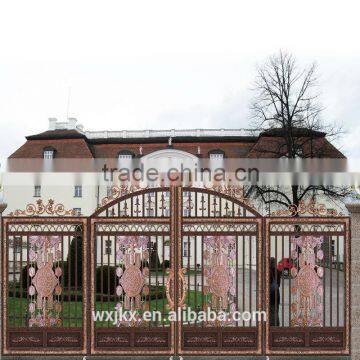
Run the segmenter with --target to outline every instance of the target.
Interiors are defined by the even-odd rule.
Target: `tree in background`
[[[319,102],[318,81],[316,74],[316,64],[303,68],[299,68],[294,57],[289,53],[280,52],[270,57],[258,70],[254,88],[255,96],[251,106],[253,118],[253,130],[261,131],[261,135],[266,141],[260,141],[255,150],[259,158],[327,158],[331,152],[333,157],[344,157],[339,151],[336,155],[336,150],[330,141],[334,141],[342,132],[340,127],[324,123],[321,118],[323,108]],[[346,187],[316,185],[302,186],[294,184],[289,190],[282,187],[258,186],[252,186],[247,195],[259,198],[266,204],[276,204],[282,207],[298,207],[301,201],[310,198],[315,200],[318,195],[324,195],[331,200],[341,200],[352,192]]]

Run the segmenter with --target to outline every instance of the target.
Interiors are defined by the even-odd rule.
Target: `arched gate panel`
[[[216,354],[221,355],[257,354],[261,353],[262,326],[261,321],[262,299],[261,269],[262,253],[262,219],[258,213],[247,204],[230,196],[204,189],[185,188],[179,190],[178,199],[179,209],[181,217],[177,247],[177,259],[179,286],[178,305],[198,315],[206,315],[205,321],[198,316],[191,319],[185,311],[179,323],[178,349],[180,354]]]
[[[169,188],[158,188],[139,191],[126,195],[112,201],[95,213],[91,220],[91,314],[91,354],[174,354],[175,323],[168,322],[167,315],[174,306],[173,302],[174,296],[173,292],[174,276],[175,211],[174,190]],[[154,314],[153,318],[145,318],[147,314]]]
[[[170,187],[137,191],[109,202],[95,213],[91,220],[91,295],[91,352],[95,354],[214,354],[256,354],[261,352],[261,322],[256,318],[231,321],[229,316],[235,313],[254,313],[261,310],[261,255],[262,251],[261,234],[261,216],[247,204],[230,196],[205,189]],[[207,310],[227,313],[229,317],[227,322],[205,320],[200,318]],[[136,311],[136,318],[118,321],[108,314],[115,309],[125,311]],[[161,319],[143,320],[146,310],[158,311]],[[195,320],[185,319],[186,311],[194,312]],[[176,314],[176,320],[169,314]]]

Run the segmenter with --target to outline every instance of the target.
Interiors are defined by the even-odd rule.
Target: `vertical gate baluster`
[[[332,248],[333,236],[330,236],[329,252],[330,262],[330,327],[332,327],[333,311],[332,305],[333,289],[333,282],[332,269],[333,265],[332,256]]]
[[[281,280],[282,284],[282,294],[281,298],[282,306],[282,325],[284,328],[284,318],[285,312],[284,310],[285,298],[284,285],[285,287],[284,280],[284,274],[282,270]],[[281,235],[282,249],[282,255],[281,260],[283,263],[284,255],[284,235]]]
[[[336,255],[337,265],[336,263],[337,271],[337,327],[339,327],[339,236],[336,236]]]
[[[240,302],[239,295],[239,248],[240,236],[237,235],[236,238],[236,308],[238,312],[239,310],[239,306]],[[236,322],[237,326],[239,326],[239,321]]]

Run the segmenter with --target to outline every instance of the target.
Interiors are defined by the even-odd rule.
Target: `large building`
[[[76,173],[77,164],[99,160],[110,161],[117,164],[131,167],[131,163],[142,164],[156,162],[156,166],[177,167],[180,163],[190,167],[202,159],[218,162],[224,159],[251,159],[281,157],[281,152],[275,153],[283,139],[281,131],[269,131],[256,134],[250,130],[234,129],[197,129],[181,130],[87,131],[72,118],[65,122],[59,122],[51,117],[48,130],[39,134],[27,136],[25,143],[10,156],[9,160],[14,162],[18,161],[21,172],[4,175],[4,197],[8,205],[8,211],[12,212],[18,209],[24,209],[27,204],[36,202],[37,198],[51,199],[64,205],[67,209],[71,208],[86,216],[92,214],[104,198],[111,196],[111,189],[114,183],[100,174],[95,175],[89,172]],[[312,136],[311,151],[308,143],[300,150],[305,155],[316,148],[317,157],[332,158],[344,158],[343,154],[328,141],[324,132],[310,132],[299,128],[294,135],[300,138]],[[62,163],[61,173],[51,171],[54,159]],[[34,164],[41,162],[42,172],[33,172]],[[260,204],[259,212],[270,211]]]
[[[251,130],[233,129],[152,130],[118,131],[84,131],[83,126],[77,124],[76,119],[70,119],[66,122],[59,122],[55,119],[49,119],[49,130],[42,133],[26,137],[26,142],[9,157],[10,166],[18,170],[4,174],[4,198],[8,205],[8,214],[15,214],[18,210],[23,211],[30,204],[36,205],[40,199],[45,206],[50,199],[54,201],[54,205],[61,204],[65,209],[84,216],[90,216],[106,201],[119,194],[114,194],[114,188],[119,188],[119,180],[115,175],[111,180],[111,168],[131,167],[141,165],[167,169],[172,168],[180,169],[182,165],[191,169],[202,159],[207,159],[217,166],[226,159],[252,159],[281,157],[282,153],[275,155],[283,138],[280,131],[271,131],[255,134]],[[319,157],[330,158],[344,158],[343,154],[328,141],[324,133],[298,129],[295,135],[300,138],[312,136],[312,146],[316,148]],[[201,251],[189,248],[192,238],[183,243],[185,261],[189,261],[193,269],[201,260]],[[256,204],[256,211],[263,215],[269,215],[275,208],[270,209],[259,201]],[[246,250],[246,259],[252,254],[251,265],[256,266],[256,243]],[[100,163],[95,165],[98,171],[79,171],[84,164],[93,166],[98,159]],[[159,247],[159,257],[168,258],[169,248],[165,245],[163,255]],[[114,264],[115,258],[104,245],[104,255],[111,255],[110,264]],[[139,203],[139,209],[143,208],[144,216],[153,216],[147,212],[147,205]],[[107,164],[108,170],[106,176],[101,171],[103,164]],[[305,145],[301,151],[305,155],[310,151]],[[201,179],[195,185],[200,188],[205,185]],[[183,206],[184,216],[189,216],[187,206]],[[58,162],[59,172],[52,167],[54,162]],[[228,209],[226,214],[217,214],[217,216],[232,216]],[[335,208],[334,204],[327,204],[326,208]],[[150,199],[154,201],[160,203],[161,199]],[[169,212],[169,206],[165,206],[165,212]],[[150,186],[159,186],[159,181]],[[242,257],[238,263],[242,267]],[[165,197],[164,202],[168,203],[169,199]],[[200,259],[195,259],[195,252]]]

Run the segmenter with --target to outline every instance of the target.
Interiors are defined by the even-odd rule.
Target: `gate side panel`
[[[87,294],[86,284],[86,219],[64,218],[4,218],[4,270],[3,275],[4,286],[2,295],[4,300],[3,325],[4,347],[4,354],[73,354],[86,353],[86,333],[85,328],[87,311],[85,298]]]
[[[349,282],[349,249],[350,243],[348,218],[267,218],[266,223],[266,304],[268,319],[266,326],[266,354],[349,354],[349,301],[350,297]]]

